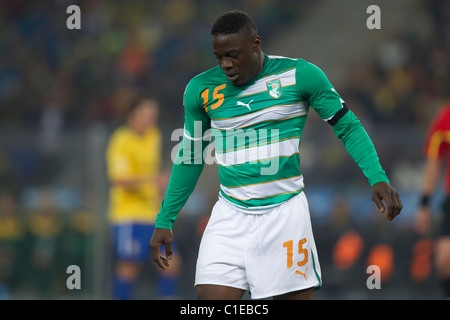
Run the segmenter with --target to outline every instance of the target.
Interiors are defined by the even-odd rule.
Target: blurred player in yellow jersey
[[[155,219],[160,205],[159,174],[161,162],[162,140],[160,131],[156,125],[159,107],[157,101],[150,99],[141,99],[131,105],[127,115],[127,123],[112,134],[108,145],[106,157],[108,169],[108,174],[111,186],[110,193],[109,218],[112,225],[112,232],[115,255],[115,266],[113,298],[123,300],[132,299],[134,285],[140,273],[142,263],[149,258],[150,252],[148,244],[154,229]],[[176,296],[176,271],[167,275],[161,274],[158,280],[159,296]]]

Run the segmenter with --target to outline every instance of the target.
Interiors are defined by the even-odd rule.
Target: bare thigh
[[[225,286],[215,285],[196,285],[197,298],[200,300],[241,300],[245,292],[245,290]],[[314,288],[310,288],[308,289],[302,290],[288,293],[277,296],[273,296],[274,300],[313,300]]]
[[[246,291],[241,289],[226,286],[216,285],[208,285],[204,284],[202,285],[197,285],[196,288],[197,298],[200,300],[240,300]]]
[[[314,288],[308,288],[308,289],[292,292],[284,294],[278,296],[274,296],[274,300],[313,300]]]

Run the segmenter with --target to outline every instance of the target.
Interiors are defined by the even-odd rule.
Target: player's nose
[[[220,65],[223,70],[229,70],[233,68],[233,64],[231,60],[229,59],[223,58],[221,61]]]

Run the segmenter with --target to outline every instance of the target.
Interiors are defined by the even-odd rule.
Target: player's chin
[[[227,76],[228,80],[233,84],[231,85],[237,86],[241,86],[245,84],[245,79],[241,76],[238,74],[231,76]]]
[[[242,80],[239,80],[235,81],[231,81],[232,84],[237,87],[244,86],[246,83],[246,81]]]

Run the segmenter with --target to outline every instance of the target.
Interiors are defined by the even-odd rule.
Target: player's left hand
[[[401,211],[403,207],[400,197],[397,191],[389,184],[385,182],[380,182],[373,185],[371,191],[372,201],[374,201],[381,213],[386,213],[386,219],[392,221]],[[385,206],[382,200],[384,200],[387,206]]]

